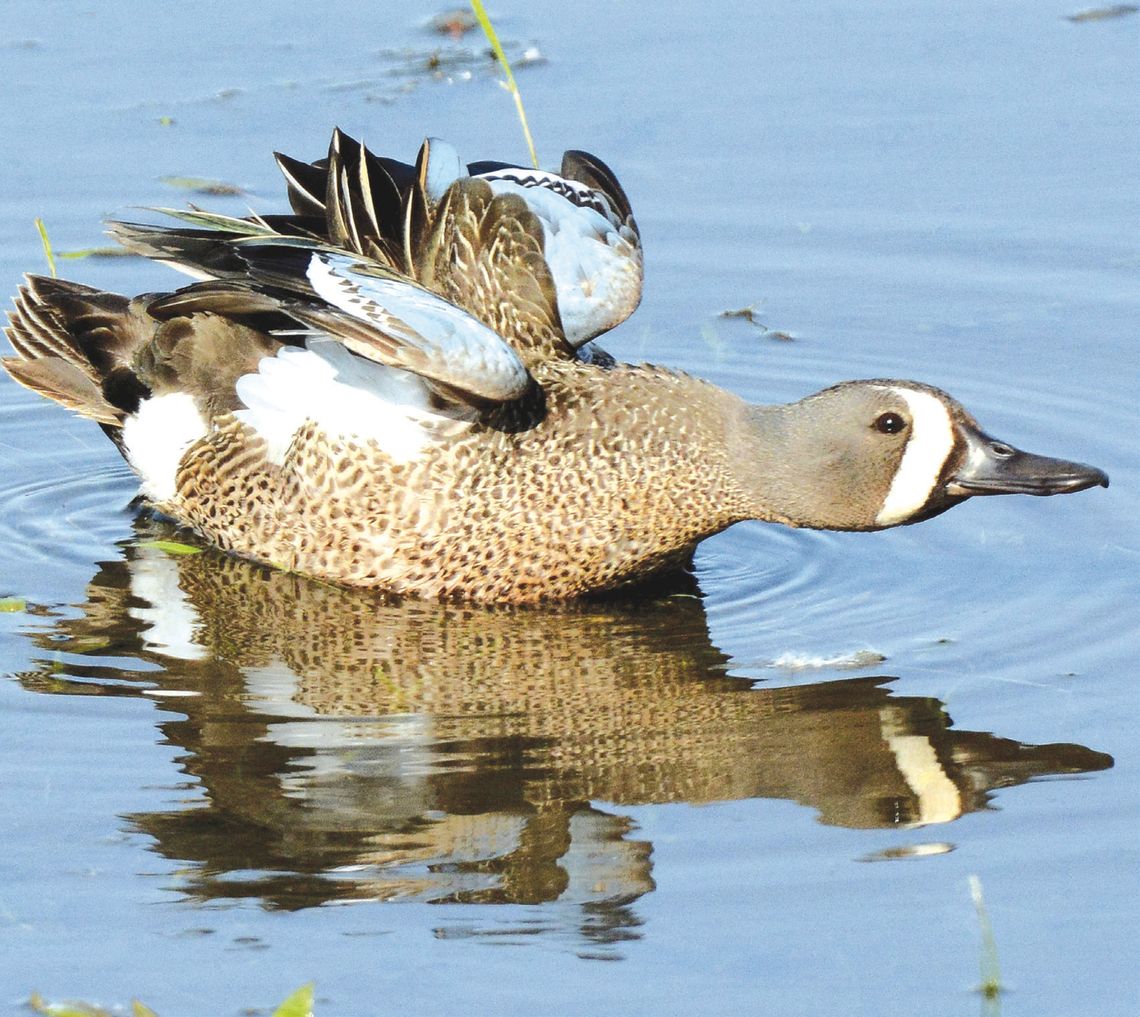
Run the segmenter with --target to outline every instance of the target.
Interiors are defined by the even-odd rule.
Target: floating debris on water
[[[740,319],[761,331],[767,338],[779,341],[791,342],[795,340],[795,336],[785,331],[773,330],[759,320],[756,306],[751,304],[740,308],[720,311],[718,317],[725,319]]]
[[[719,317],[729,319],[739,318],[762,329],[767,330],[767,326],[760,322],[756,316],[756,310],[755,305],[749,305],[735,310],[724,310],[719,313]]]
[[[848,653],[828,657],[806,654],[786,653],[767,664],[772,668],[791,671],[799,671],[829,669],[839,669],[850,670],[867,668],[879,665],[888,659],[885,655],[869,648]]]
[[[76,260],[92,258],[140,257],[135,253],[121,247],[109,246],[101,246],[88,248],[57,252],[57,257],[62,260]]]
[[[446,35],[456,40],[477,27],[477,21],[471,10],[467,8],[457,8],[442,12],[432,17],[425,23],[424,27],[437,34]]]
[[[374,51],[373,55],[383,65],[378,74],[345,80],[327,82],[322,87],[329,92],[363,92],[365,101],[391,103],[427,82],[442,84],[457,84],[495,76],[498,61],[493,49],[460,45],[447,45],[428,48],[385,49]],[[501,44],[510,65],[517,71],[548,62],[537,44],[503,40]]]
[[[212,196],[241,196],[247,193],[244,189],[237,185],[223,181],[213,179],[188,176],[164,176],[159,178],[160,182],[176,188],[198,194]]]
[[[955,850],[955,846],[947,842],[930,842],[921,844],[905,845],[886,849],[861,856],[858,860],[862,862],[874,862],[920,858],[947,854]]]
[[[1137,13],[1140,7],[1129,4],[1120,4],[1096,8],[1088,8],[1066,16],[1065,19],[1075,23],[1092,22],[1118,18]]]

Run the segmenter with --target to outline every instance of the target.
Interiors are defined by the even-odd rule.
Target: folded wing
[[[190,212],[190,229],[115,223],[111,231],[129,248],[166,261],[201,279],[241,278],[245,268],[230,242],[245,230],[320,241],[412,279],[497,329],[527,360],[528,346],[536,356],[563,356],[627,318],[640,302],[643,262],[639,236],[629,201],[613,173],[599,159],[580,151],[566,152],[559,174],[486,161],[463,166],[454,147],[436,138],[425,141],[414,166],[378,156],[339,130],[333,134],[327,157],[310,164],[277,153],[294,214],[242,220]],[[524,312],[513,317],[497,311],[520,296]]]

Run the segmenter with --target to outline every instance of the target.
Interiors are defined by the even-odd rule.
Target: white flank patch
[[[307,349],[283,348],[277,355],[260,360],[258,372],[240,377],[235,390],[246,408],[235,412],[237,418],[255,430],[267,441],[269,461],[281,465],[297,431],[310,420],[331,437],[373,442],[394,461],[404,463],[414,460],[438,436],[443,425],[452,433],[466,423],[429,410],[429,388],[419,376],[355,356],[335,340],[316,338],[308,340]]]
[[[948,410],[941,400],[929,393],[911,389],[891,388],[907,402],[912,422],[911,431],[903,457],[889,491],[876,518],[876,523],[881,526],[895,525],[906,520],[925,505],[955,444],[954,430]]]
[[[193,397],[186,393],[173,393],[141,401],[138,412],[126,418],[122,430],[122,441],[130,463],[140,478],[143,495],[159,503],[173,498],[176,492],[176,475],[182,457],[189,446],[207,433],[207,427],[195,404]]]

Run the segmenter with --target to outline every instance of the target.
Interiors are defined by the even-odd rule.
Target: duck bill
[[[966,445],[966,454],[945,485],[946,494],[955,497],[962,497],[1003,494],[1022,494],[1045,496],[1075,492],[1096,486],[1109,487],[1109,478],[1104,471],[1088,465],[1024,452],[966,425],[958,424]]]

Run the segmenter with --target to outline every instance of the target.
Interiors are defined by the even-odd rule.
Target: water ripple
[[[0,517],[0,536],[9,566],[80,566],[84,576],[92,562],[128,530],[129,504],[137,489],[129,469],[98,430],[88,422],[65,416],[57,409],[5,382],[4,400],[0,401],[0,433],[7,437],[0,449],[4,468],[0,473],[0,501],[5,510]]]

